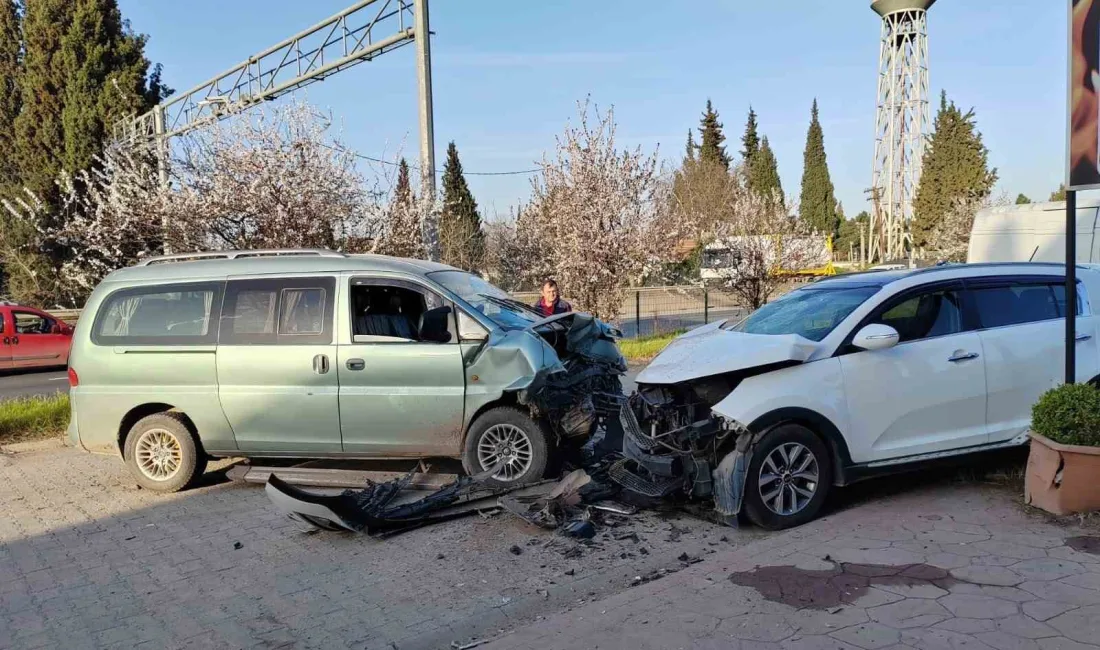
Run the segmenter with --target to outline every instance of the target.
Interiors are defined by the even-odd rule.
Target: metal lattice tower
[[[913,211],[912,203],[919,183],[924,146],[931,123],[929,107],[928,46],[927,12],[936,0],[874,0],[870,7],[882,17],[877,103],[876,138],[871,192],[872,208],[869,260],[894,260],[906,257]]]

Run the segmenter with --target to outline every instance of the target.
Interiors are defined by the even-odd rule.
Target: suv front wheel
[[[774,428],[760,440],[753,451],[746,481],[744,501],[747,515],[758,526],[772,531],[801,525],[814,519],[822,507],[832,482],[833,467],[825,444],[812,431],[798,424],[783,424]]]

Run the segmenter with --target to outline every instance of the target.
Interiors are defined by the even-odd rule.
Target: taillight
[[[70,387],[77,387],[79,384],[79,378],[77,372],[71,367],[69,367],[67,373]]]

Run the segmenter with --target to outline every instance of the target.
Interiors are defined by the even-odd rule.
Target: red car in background
[[[73,327],[38,309],[4,302],[0,307],[0,370],[40,367],[61,367],[67,365],[73,331]]]

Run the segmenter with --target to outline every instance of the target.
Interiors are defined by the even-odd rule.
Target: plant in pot
[[[1089,384],[1061,385],[1045,393],[1033,407],[1030,451],[1025,478],[1025,502],[1055,514],[1067,514],[1100,509],[1100,440],[1100,390]]]

